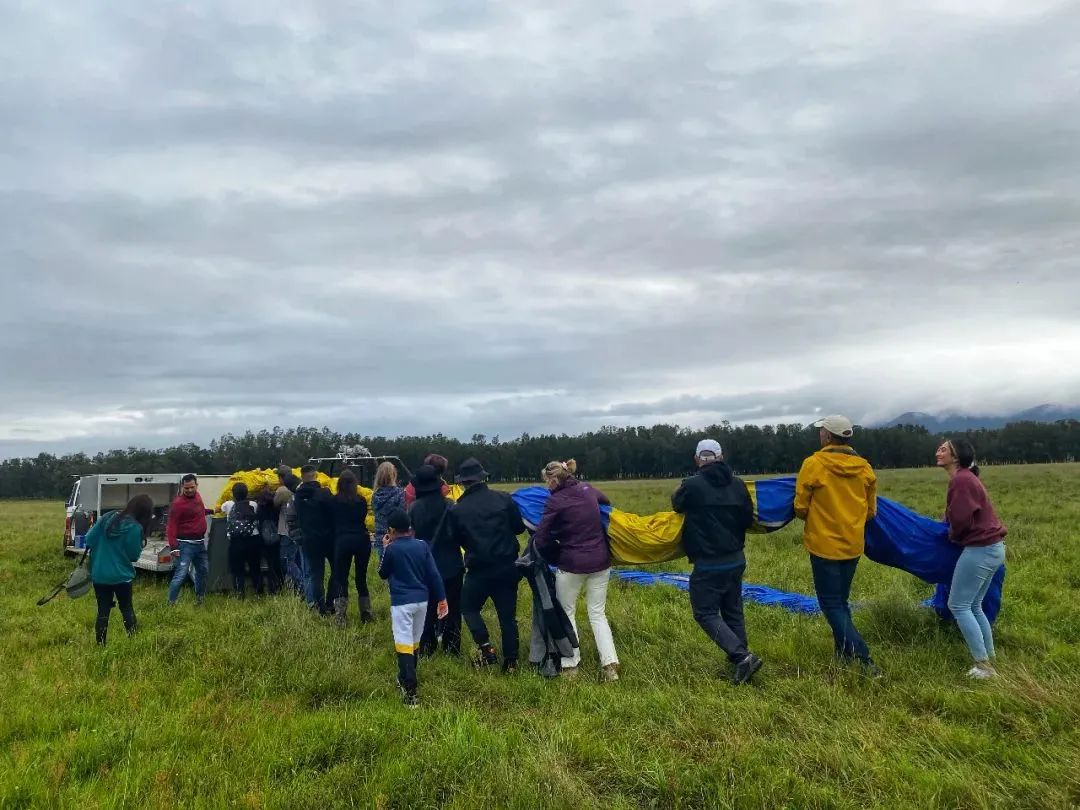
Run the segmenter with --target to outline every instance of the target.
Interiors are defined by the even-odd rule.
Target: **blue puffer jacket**
[[[373,493],[372,499],[375,527],[375,541],[380,543],[383,536],[387,531],[387,521],[390,514],[396,509],[405,509],[405,500],[403,487],[381,487]]]

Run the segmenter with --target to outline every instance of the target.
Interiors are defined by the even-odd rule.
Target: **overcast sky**
[[[207,440],[224,432],[301,423],[372,434],[574,432],[615,424],[809,421],[815,413],[841,411],[864,423],[914,409],[995,412],[1080,398],[1080,3],[1004,0],[903,2],[613,2],[320,2],[52,3],[0,0],[0,392],[0,455]]]

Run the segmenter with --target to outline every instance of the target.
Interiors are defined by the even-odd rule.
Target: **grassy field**
[[[549,683],[525,671],[514,676],[472,671],[460,661],[439,657],[420,666],[422,708],[410,712],[398,702],[385,587],[370,575],[381,621],[341,632],[284,596],[242,603],[217,595],[196,611],[188,590],[177,609],[165,606],[165,583],[139,578],[134,592],[141,632],[128,640],[114,611],[109,645],[102,649],[93,644],[94,598],[33,605],[72,565],[57,554],[63,515],[60,503],[0,502],[0,659],[5,680],[0,693],[0,807],[564,807],[1064,807],[1080,805],[1080,464],[989,469],[983,474],[1009,531],[1005,605],[997,627],[1000,680],[973,684],[963,676],[970,663],[960,635],[918,604],[932,589],[908,575],[864,560],[855,579],[856,620],[887,677],[875,683],[831,663],[832,640],[823,619],[750,604],[747,619],[751,646],[767,662],[749,689],[729,685],[721,656],[692,621],[686,594],[671,588],[613,584],[607,606],[622,664],[622,681],[602,686],[592,677]],[[749,542],[747,581],[810,594],[811,578],[797,526]],[[882,472],[880,493],[931,515],[943,511],[945,479],[937,470]],[[674,481],[607,485],[615,505],[641,514],[664,509]],[[592,638],[584,630],[585,675],[598,672]],[[526,642],[529,604],[523,584],[518,619]]]

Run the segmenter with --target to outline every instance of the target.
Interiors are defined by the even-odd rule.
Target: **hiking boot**
[[[333,599],[334,617],[334,622],[336,626],[345,629],[347,622],[347,606],[348,602],[347,598],[342,597]]]
[[[363,623],[371,623],[375,621],[375,617],[372,610],[370,597],[360,596],[358,598],[358,605],[360,613],[360,621]]]
[[[736,664],[733,680],[734,685],[740,685],[748,683],[754,674],[761,668],[762,664],[761,659],[752,653],[749,653]]]
[[[478,656],[475,665],[480,668],[492,666],[498,663],[498,657],[497,652],[491,643],[480,645],[478,652]]]
[[[603,683],[615,682],[619,680],[618,667],[618,663],[611,663],[601,667],[600,680]]]
[[[411,688],[411,689],[399,684],[399,688],[401,692],[403,705],[409,708],[417,708],[419,705],[419,700],[416,687]]]
[[[506,659],[502,665],[502,672],[508,675],[512,675],[516,673],[518,663],[516,659]]]
[[[562,667],[560,673],[561,677],[571,680],[575,680],[578,676],[580,671],[578,666],[574,666],[572,667]]]

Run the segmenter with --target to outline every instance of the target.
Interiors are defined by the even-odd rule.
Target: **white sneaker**
[[[973,666],[967,673],[967,677],[978,680],[988,680],[994,677],[995,673],[992,671],[984,669],[978,666]]]

